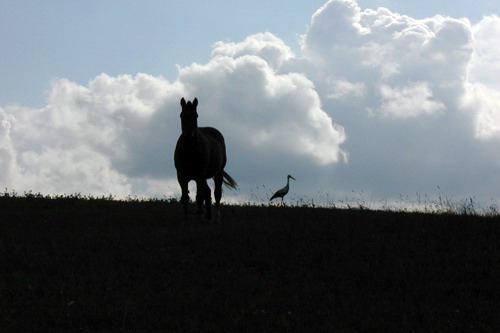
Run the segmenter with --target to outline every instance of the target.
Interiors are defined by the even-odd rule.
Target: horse
[[[174,162],[177,173],[177,178],[182,191],[181,200],[185,217],[188,217],[188,210],[189,196],[188,183],[192,180],[196,181],[197,188],[196,201],[198,208],[198,213],[203,213],[203,204],[205,204],[206,220],[212,220],[211,201],[211,190],[207,183],[207,179],[213,178],[215,187],[214,190],[216,214],[218,220],[220,217],[220,202],[222,194],[222,184],[234,189],[237,189],[237,184],[231,176],[224,171],[227,160],[225,142],[224,138],[220,131],[212,127],[198,127],[197,98],[187,103],[183,97],[180,102],[182,109],[180,116],[181,120],[181,128],[182,132],[178,139],[175,150],[174,157]]]

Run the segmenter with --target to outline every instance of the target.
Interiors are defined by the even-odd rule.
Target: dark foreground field
[[[194,218],[183,224],[178,205],[166,202],[121,202],[102,200],[15,198],[2,197],[0,203],[0,332],[78,332],[377,332],[498,332],[500,328],[500,219],[496,217],[394,213],[360,210],[260,207],[225,207],[223,223],[216,225],[203,223]]]

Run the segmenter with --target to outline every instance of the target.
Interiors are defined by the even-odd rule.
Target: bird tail
[[[235,180],[228,174],[224,171],[223,172],[223,183],[228,187],[235,189],[237,189],[237,185],[238,186]]]

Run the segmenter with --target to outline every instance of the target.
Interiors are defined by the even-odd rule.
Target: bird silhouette
[[[283,205],[283,198],[289,191],[289,182],[290,178],[294,180],[296,180],[293,176],[289,175],[287,177],[287,182],[286,186],[279,190],[275,193],[273,195],[270,199],[269,201],[271,201],[276,198],[281,197],[281,202]]]

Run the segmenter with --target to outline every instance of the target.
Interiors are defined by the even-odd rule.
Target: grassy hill
[[[193,217],[185,222],[178,203],[171,201],[119,201],[73,197],[46,198],[38,196],[13,197],[4,195],[0,200],[0,323],[2,332],[69,331],[96,332],[354,332],[359,331],[438,332],[491,332],[500,330],[500,217],[451,214],[404,213],[349,209],[225,206],[222,224],[210,224]]]

